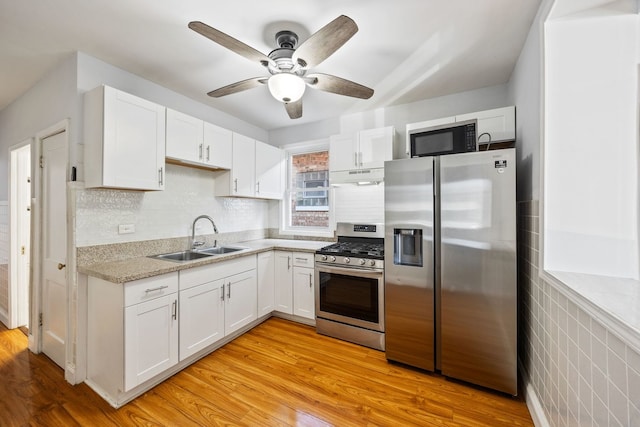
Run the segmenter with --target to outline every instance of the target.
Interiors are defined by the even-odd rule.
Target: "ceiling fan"
[[[358,30],[356,23],[349,17],[341,15],[319,30],[298,46],[298,35],[292,31],[284,30],[277,33],[275,37],[278,47],[266,55],[236,39],[199,21],[193,21],[188,24],[189,28],[232,51],[267,68],[270,76],[252,78],[234,83],[209,92],[209,96],[220,97],[246,90],[266,84],[274,98],[283,103],[290,118],[294,119],[302,117],[302,99],[306,86],[328,92],[363,99],[369,99],[375,91],[365,86],[333,75],[318,73],[307,73],[310,69],[320,64],[351,38]]]

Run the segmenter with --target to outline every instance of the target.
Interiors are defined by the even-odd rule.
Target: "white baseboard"
[[[522,375],[522,380],[525,384],[524,391],[524,397],[535,427],[550,427],[550,424],[546,416],[541,402],[528,378],[524,378],[526,372],[520,360],[518,361],[519,368]]]

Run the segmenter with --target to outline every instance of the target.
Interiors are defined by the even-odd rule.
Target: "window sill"
[[[559,290],[569,297],[583,309],[588,312],[630,345],[640,352],[640,281],[635,280],[571,272],[555,271],[547,271],[542,273],[542,277],[554,284]]]

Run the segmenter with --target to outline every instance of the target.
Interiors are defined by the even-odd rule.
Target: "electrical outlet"
[[[118,228],[118,234],[127,234],[134,233],[135,231],[135,225],[133,224],[120,224]]]

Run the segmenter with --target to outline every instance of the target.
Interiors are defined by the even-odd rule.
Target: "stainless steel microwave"
[[[408,130],[407,134],[410,157],[419,157],[450,154],[465,152],[477,151],[476,129],[477,125],[477,120],[470,120],[428,127],[412,129]]]

